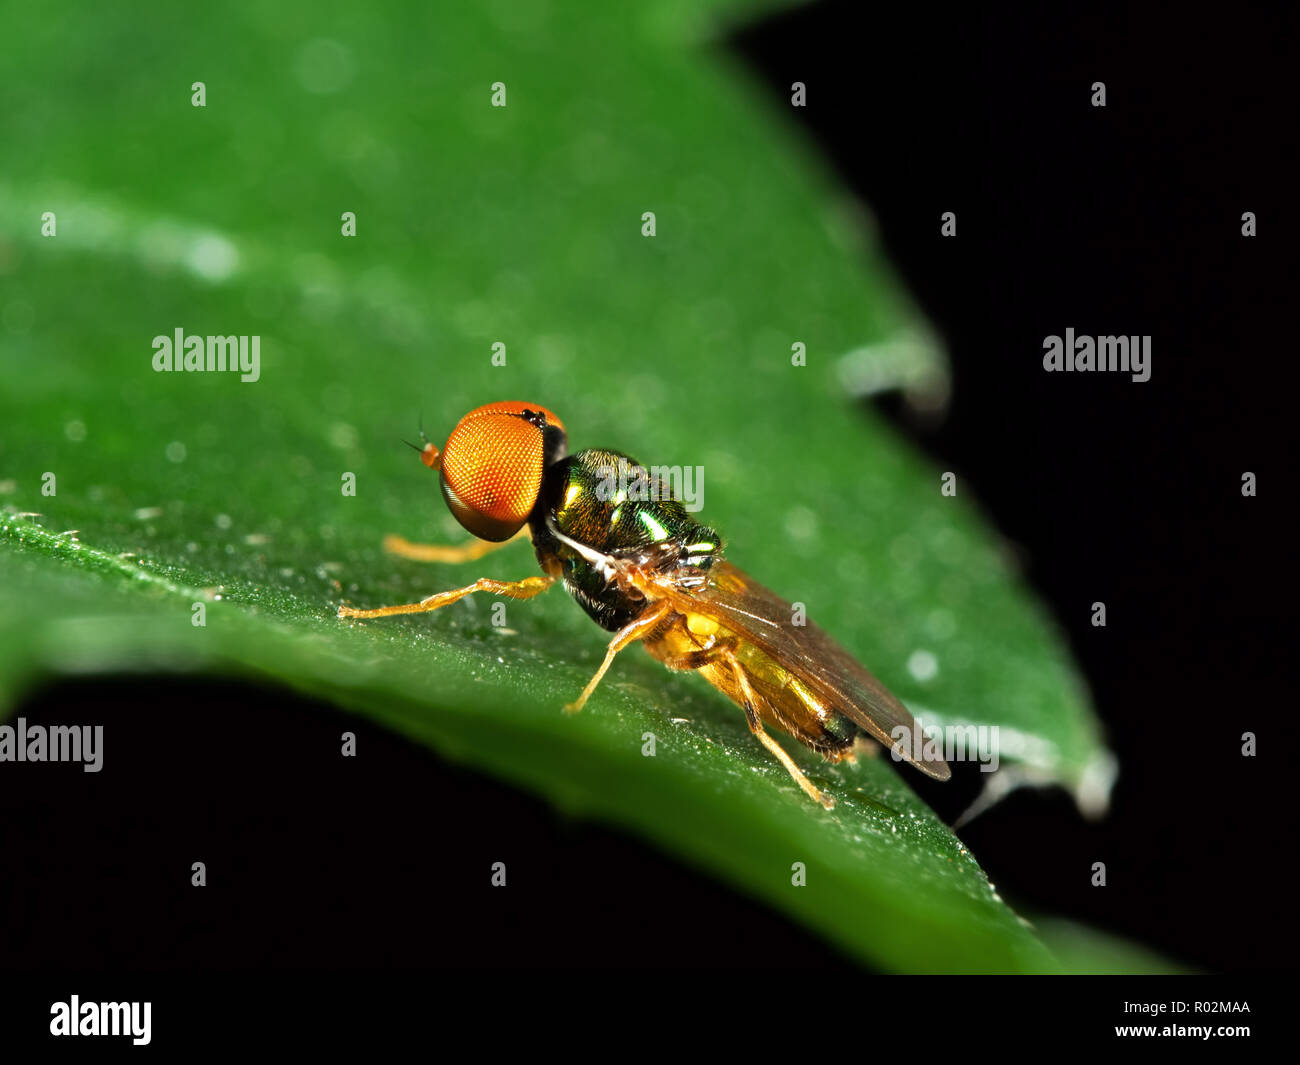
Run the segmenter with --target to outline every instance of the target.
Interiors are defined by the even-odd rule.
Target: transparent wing
[[[898,745],[899,729],[905,729],[907,738],[913,736],[916,724],[908,709],[873,675],[821,629],[811,623],[793,625],[793,608],[789,603],[729,563],[721,561],[713,566],[707,583],[697,588],[662,588],[679,608],[702,614],[755,645],[809,687],[823,702],[844,714],[888,748],[897,749],[901,756],[931,777],[948,780],[952,773],[942,757],[924,757],[924,737]]]

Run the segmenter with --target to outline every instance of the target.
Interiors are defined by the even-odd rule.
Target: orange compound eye
[[[550,412],[536,404],[512,401],[486,405],[467,414],[454,429],[441,455],[441,482],[445,500],[456,519],[476,537],[497,543],[509,539],[526,523],[540,492],[546,455],[543,426],[552,425],[563,431],[562,423]]]

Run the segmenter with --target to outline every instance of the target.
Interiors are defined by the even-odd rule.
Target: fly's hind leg
[[[528,527],[526,524],[519,532],[505,541],[495,542],[476,540],[457,546],[417,544],[396,535],[389,535],[384,538],[383,547],[388,552],[401,557],[424,562],[459,563],[476,560],[519,539],[529,537]]]
[[[516,581],[504,581],[488,578],[481,578],[470,585],[457,589],[435,594],[415,603],[381,607],[370,609],[358,609],[340,605],[338,614],[339,618],[358,618],[363,619],[431,611],[454,602],[474,592],[485,591],[498,595],[523,600],[532,598],[548,589],[558,578],[554,576],[535,576]]]
[[[788,753],[764,729],[757,713],[758,698],[751,685],[744,667],[734,653],[736,642],[730,637],[698,650],[679,653],[657,653],[665,667],[676,670],[697,670],[717,662],[724,662],[735,678],[748,726],[757,739],[777,758],[804,792],[829,811],[835,806],[834,799],[817,789],[800,769]]]
[[[805,793],[829,811],[835,806],[834,799],[820,791],[799,768],[790,755],[764,729],[756,711],[757,699],[744,668],[730,648],[723,648],[718,657],[727,663],[736,679],[744,702],[743,706],[749,728],[755,736],[782,764]]]
[[[671,610],[669,603],[665,602],[647,610],[618,631],[608,645],[605,657],[601,665],[579,696],[577,700],[565,706],[564,711],[571,714],[579,712],[596,688],[613,661],[618,652],[631,643],[648,635]]]

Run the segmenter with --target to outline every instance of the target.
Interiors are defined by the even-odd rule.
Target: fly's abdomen
[[[737,654],[745,667],[752,685],[764,704],[757,708],[760,715],[766,722],[785,731],[803,744],[833,761],[838,761],[851,751],[861,730],[851,719],[821,698],[792,670],[756,647],[742,645]]]

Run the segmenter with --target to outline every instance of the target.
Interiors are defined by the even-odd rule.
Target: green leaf
[[[1025,591],[961,485],[956,499],[941,496],[937,471],[856,406],[841,383],[872,368],[909,387],[940,375],[944,358],[874,247],[868,222],[687,4],[595,5],[582,13],[517,4],[451,10],[284,12],[249,3],[232,14],[194,9],[186,27],[160,14],[125,25],[111,9],[62,17],[7,10],[0,57],[10,75],[0,123],[8,161],[0,186],[4,420],[0,428],[0,694],[8,707],[51,676],[124,670],[217,672],[271,680],[336,701],[576,812],[623,825],[820,930],[849,953],[889,969],[1045,971],[1059,963],[997,896],[972,856],[884,759],[836,768],[806,757],[803,764],[840,802],[830,815],[808,801],[750,736],[737,709],[697,677],[668,674],[638,651],[622,655],[581,716],[560,714],[598,665],[606,638],[562,592],[507,606],[508,627],[489,624],[490,601],[466,600],[434,615],[345,624],[336,607],[409,601],[483,576],[520,577],[537,570],[520,545],[466,567],[423,566],[382,553],[385,532],[438,543],[463,541],[430,476],[400,442],[422,418],[437,439],[469,408],[500,398],[538,401],[564,417],[572,447],[610,445],[652,463],[704,467],[705,518],[727,538],[729,557],[825,626],[929,722],[999,725],[1004,757],[1029,777],[1104,799],[1108,759],[1084,691],[1047,617]],[[152,371],[153,338],[179,328],[191,335],[260,335],[260,377]],[[192,82],[206,83],[207,107],[191,107]],[[357,236],[340,235],[343,211],[356,212]],[[507,85],[507,107],[489,106],[495,81]],[[656,757],[641,756],[643,733],[659,737]],[[57,236],[41,236],[43,213],[55,212]],[[656,213],[656,236],[641,236],[645,211]],[[807,887],[791,885],[794,863],[805,863]],[[506,344],[506,366],[491,365],[493,343]],[[793,344],[806,344],[807,366],[792,366]]]
[[[1163,957],[1150,950],[1101,931],[1058,918],[1046,918],[1034,923],[1035,929],[1061,964],[1071,973],[1104,975],[1121,973],[1144,975],[1192,973],[1196,970]]]

